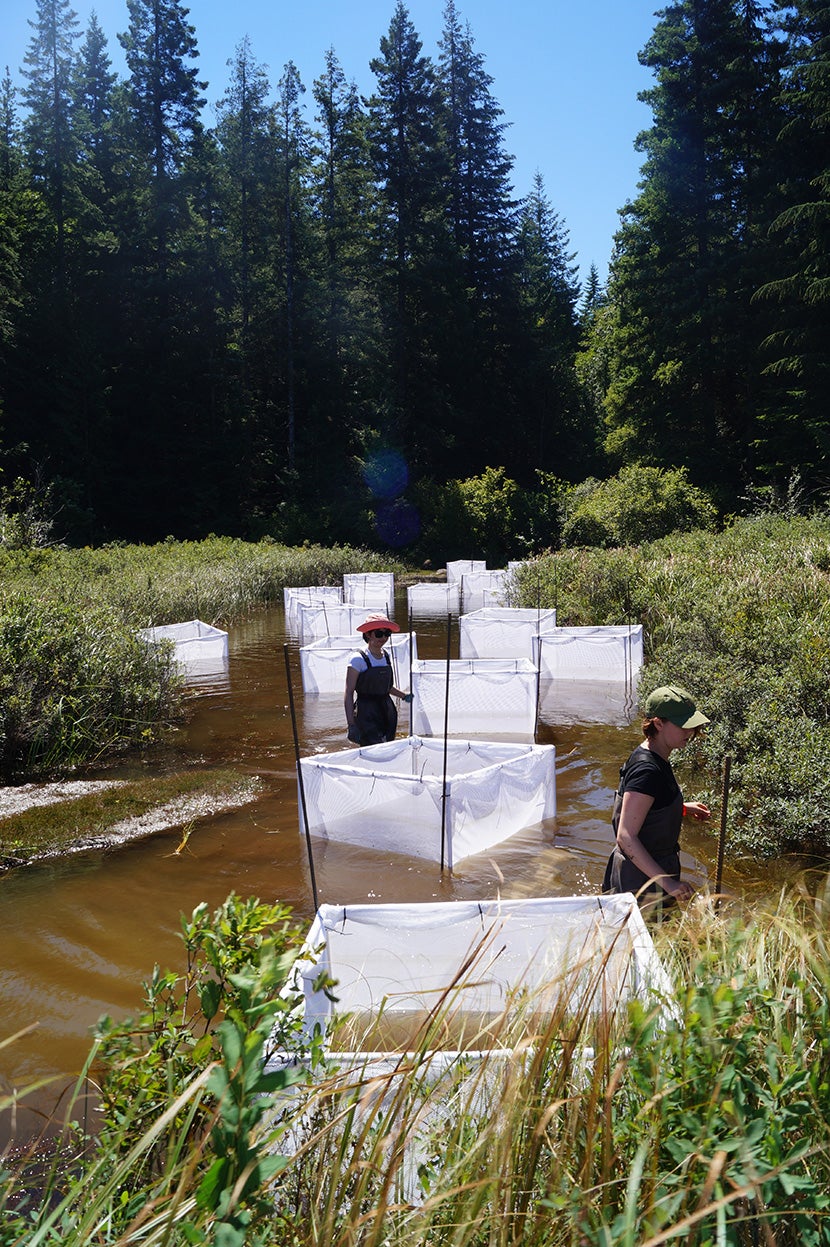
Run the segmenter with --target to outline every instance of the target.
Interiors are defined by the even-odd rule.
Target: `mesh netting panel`
[[[325,904],[318,912],[306,942],[309,949],[320,950],[316,965],[299,964],[305,1000],[305,1024],[326,1023],[336,1009],[325,992],[313,990],[315,979],[323,969],[336,981],[337,1013],[427,1013],[441,1003],[442,994],[451,989],[452,1006],[473,1014],[501,1012],[519,990],[530,994],[529,1004],[534,1013],[551,1009],[564,989],[573,998],[574,984],[593,985],[592,1003],[606,1007],[653,989],[670,997],[670,988],[633,896],[544,898],[525,901],[490,901],[341,907]]]
[[[386,852],[394,851],[451,865],[459,860],[501,842],[523,829],[555,815],[555,751],[553,746],[524,745],[486,741],[448,741],[446,751],[446,802],[444,806],[444,741],[413,736],[387,743],[302,759],[301,765],[309,830],[316,834]],[[442,856],[442,804],[444,847]]]
[[[540,722],[550,725],[565,725],[599,723],[622,727],[631,724],[636,714],[637,702],[635,689],[623,680],[582,680],[541,678],[540,683],[539,704],[538,713]]]
[[[446,564],[446,576],[448,584],[457,584],[460,586],[462,576],[466,573],[481,572],[486,571],[486,560],[454,560]]]
[[[499,607],[487,607],[459,617],[459,652],[461,658],[523,658],[535,663],[534,638],[537,633],[545,633],[556,626],[556,612],[551,610]]]
[[[408,609],[414,615],[439,615],[458,614],[460,605],[459,585],[455,583],[420,583],[408,587],[407,592]]]
[[[343,599],[342,590],[339,586],[308,586],[304,587],[284,587],[284,603],[286,627],[293,632],[299,631],[299,609],[301,605],[316,605],[341,603]]]
[[[553,631],[540,634],[535,643],[535,650],[542,678],[622,681],[630,685],[643,664],[643,634],[641,625],[623,626],[557,628]]]
[[[300,648],[301,679],[304,692],[308,694],[336,694],[342,698],[344,694],[347,665],[352,655],[363,649],[353,635],[322,638]],[[393,634],[383,649],[389,653],[392,665],[394,686],[404,691],[409,689],[411,657],[409,633]]]
[[[141,630],[139,634],[145,641],[153,643],[166,640],[174,643],[175,661],[186,667],[193,665],[221,665],[228,659],[228,633],[198,619],[179,623]]]
[[[394,573],[374,572],[372,573],[345,573],[343,579],[343,599],[346,603],[363,607],[370,610],[390,612],[394,607]]]
[[[491,600],[490,605],[503,605],[508,579],[507,569],[463,573],[461,580],[461,606],[464,613],[475,611],[485,606],[485,590],[495,602]]]
[[[360,644],[360,635],[357,631],[358,625],[364,621],[367,613],[365,607],[348,605],[336,602],[313,604],[300,603],[297,609],[298,624],[296,628],[301,644],[308,644],[317,639],[335,637],[352,637],[354,643]]]
[[[453,735],[534,736],[536,720],[537,674],[534,664],[526,659],[493,658],[471,659],[465,658],[449,662],[449,698],[447,707],[447,662],[440,660],[425,660],[414,663],[412,669],[413,729],[416,734],[427,736],[443,735],[445,730],[445,706],[447,710],[447,732]]]

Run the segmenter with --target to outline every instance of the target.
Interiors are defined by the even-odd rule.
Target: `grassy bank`
[[[830,1242],[830,977],[826,940],[829,897],[792,892],[764,912],[717,912],[704,896],[655,938],[674,985],[674,1019],[634,1001],[617,1026],[602,1025],[585,1005],[585,986],[540,1028],[532,1009],[505,1014],[500,1031],[515,1055],[456,1062],[441,1076],[430,1072],[427,1047],[401,1058],[391,1075],[341,1077],[317,1058],[315,1078],[303,1084],[299,1067],[266,1075],[262,1060],[273,1025],[289,1049],[300,1043],[286,1002],[276,995],[299,937],[282,909],[231,899],[213,916],[203,906],[184,927],[187,968],[148,983],[145,1013],[122,1025],[102,1024],[94,1060],[105,1103],[105,1122],[94,1146],[75,1139],[49,1172],[45,1199],[43,1157],[35,1171],[39,1198],[20,1208],[33,1177],[24,1159],[2,1176],[0,1243],[10,1244],[192,1244],[396,1247],[651,1247],[679,1241],[694,1247],[819,1247]],[[421,1164],[403,1179],[417,1137]]]
[[[30,808],[0,818],[0,871],[24,864],[43,857],[64,853],[93,842],[100,844],[127,834],[123,825],[147,818],[152,813],[168,827],[185,826],[219,808],[229,808],[251,799],[256,786],[252,779],[229,770],[193,771],[163,777],[116,783],[72,798]]]
[[[561,625],[643,623],[647,658],[640,685],[645,690],[670,682],[681,683],[691,691],[713,723],[706,733],[676,757],[685,792],[717,804],[723,757],[733,757],[729,831],[730,846],[757,857],[787,852],[828,857],[830,852],[830,523],[825,517],[785,519],[765,516],[737,522],[722,533],[679,533],[648,545],[614,550],[569,550],[534,561],[521,571],[521,604],[556,608]]]
[[[251,543],[211,537],[200,543],[166,542],[156,546],[71,550],[0,551],[0,783],[61,774],[107,755],[153,743],[182,710],[182,687],[166,653],[148,649],[135,635],[140,628],[196,618],[224,626],[261,607],[281,602],[284,586],[341,583],[344,571],[404,570],[398,562],[356,548],[284,547],[269,542]]]

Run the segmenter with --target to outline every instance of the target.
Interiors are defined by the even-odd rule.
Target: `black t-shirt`
[[[654,802],[653,809],[662,809],[672,804],[680,791],[670,763],[651,750],[641,745],[633,750],[622,771],[619,790],[621,796],[625,791],[641,793],[652,797]]]

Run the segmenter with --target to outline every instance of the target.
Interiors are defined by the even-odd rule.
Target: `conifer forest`
[[[830,4],[822,0],[681,0],[660,10],[640,60],[651,72],[638,192],[621,210],[607,283],[593,270],[580,286],[567,228],[540,173],[528,188],[515,187],[508,127],[485,56],[455,0],[447,0],[435,53],[427,53],[402,0],[372,50],[373,90],[362,97],[330,49],[314,82],[304,84],[291,60],[271,78],[248,39],[228,51],[227,84],[210,84],[211,114],[199,69],[198,34],[180,0],[126,0],[121,32],[104,32],[94,14],[84,30],[67,0],[33,0],[26,62],[0,82],[0,465],[5,488],[18,478],[53,491],[63,537],[73,543],[228,535],[413,547],[430,491],[499,468],[523,490],[612,476],[630,464],[681,469],[727,515],[751,488],[784,489],[795,473],[814,494],[826,492],[830,425]],[[126,76],[113,72],[111,38],[123,48]]]

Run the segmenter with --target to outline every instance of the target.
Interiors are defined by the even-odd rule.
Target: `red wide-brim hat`
[[[386,628],[393,632],[400,632],[400,627],[394,622],[389,620],[384,614],[378,613],[374,613],[367,616],[363,623],[359,624],[356,630],[361,633]]]

